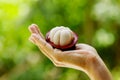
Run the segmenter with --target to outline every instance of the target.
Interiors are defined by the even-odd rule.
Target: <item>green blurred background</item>
[[[56,26],[62,26],[60,25],[66,26],[70,28],[79,35],[79,43],[86,43],[91,45],[95,47],[97,50],[99,54],[110,70],[114,78],[114,80],[120,80],[120,0],[0,0],[0,80],[90,80],[86,74],[80,71],[72,69],[66,68],[59,68],[54,66],[50,60],[41,53],[37,47],[27,40],[29,39],[30,33],[28,30],[28,26],[33,23],[35,23],[39,25],[39,27],[44,35],[52,28]]]

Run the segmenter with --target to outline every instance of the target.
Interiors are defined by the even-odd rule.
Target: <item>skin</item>
[[[76,44],[76,48],[75,50],[63,51],[60,50],[52,47],[49,43],[47,43],[44,37],[36,24],[33,24],[29,26],[29,31],[31,32],[31,36],[30,36],[29,40],[39,48],[45,56],[46,56],[52,61],[55,66],[60,67],[66,67],[75,69],[80,70],[84,72],[89,76],[91,80],[113,80],[111,76],[111,73],[110,72],[102,60],[99,56],[96,50],[92,46],[85,44]]]

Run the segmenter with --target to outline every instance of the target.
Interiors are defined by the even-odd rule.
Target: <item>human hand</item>
[[[97,53],[97,51],[95,50],[96,49],[86,44],[76,44],[76,49],[74,50],[63,51],[52,47],[49,43],[47,43],[44,37],[36,24],[33,24],[29,26],[29,31],[31,32],[31,36],[30,36],[29,40],[36,45],[37,45],[44,55],[48,57],[54,64],[56,66],[61,67],[65,67],[77,69],[83,71],[90,76],[92,80],[112,80],[109,78],[108,79],[104,77],[104,75],[101,76],[104,78],[100,79],[97,79],[99,76],[97,78],[94,77],[94,76],[97,72],[94,71],[95,68],[100,66],[101,68],[106,69],[102,71],[105,71],[108,75],[109,76],[109,72],[106,67],[105,65]],[[97,74],[99,75],[99,73]]]

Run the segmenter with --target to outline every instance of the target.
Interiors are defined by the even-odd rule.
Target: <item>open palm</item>
[[[90,75],[90,76],[94,74],[89,74],[89,72],[91,72],[93,68],[93,66],[95,66],[100,65],[97,63],[102,63],[102,65],[104,65],[105,67],[105,65],[97,53],[97,51],[92,47],[86,44],[77,44],[75,45],[76,49],[74,50],[63,51],[59,49],[54,48],[48,43],[47,42],[41,32],[36,24],[33,24],[29,26],[29,31],[31,32],[31,36],[30,36],[29,40],[36,45],[37,45],[44,55],[48,57],[54,64],[56,66],[61,67],[65,67],[77,69],[83,71],[89,75]],[[111,80],[106,78],[105,78],[104,80]],[[103,79],[99,79],[97,80],[101,80]],[[104,75],[103,76],[104,78]]]

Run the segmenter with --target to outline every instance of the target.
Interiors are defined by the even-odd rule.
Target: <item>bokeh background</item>
[[[70,28],[79,35],[79,43],[86,43],[91,45],[95,47],[103,60],[111,72],[113,76],[114,80],[120,80],[120,0],[0,0],[0,80],[90,80],[88,76],[84,73],[80,71],[72,69],[66,68],[61,68],[55,67],[51,61],[41,53],[37,47],[27,40],[29,39],[30,33],[28,30],[28,26],[33,23],[35,23],[39,25],[39,27],[44,35],[51,29],[56,26],[65,26]]]

